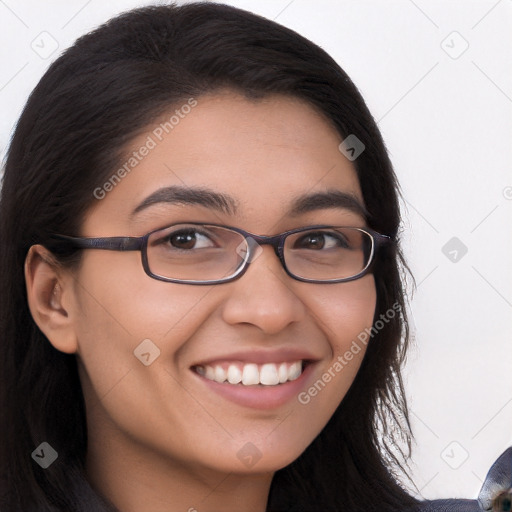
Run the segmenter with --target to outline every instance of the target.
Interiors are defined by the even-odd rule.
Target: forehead
[[[161,187],[179,186],[207,188],[232,197],[237,205],[237,216],[241,220],[266,222],[273,216],[282,216],[294,197],[332,190],[341,190],[362,200],[358,179],[352,163],[337,149],[342,138],[326,118],[308,103],[293,97],[275,95],[256,100],[246,98],[232,91],[224,91],[190,100],[184,100],[183,105],[176,105],[148,126],[145,132],[135,137],[127,147],[121,164],[128,170],[109,190],[104,199],[98,201],[92,211],[92,218],[110,219],[115,210],[117,220],[127,219],[143,200]]]

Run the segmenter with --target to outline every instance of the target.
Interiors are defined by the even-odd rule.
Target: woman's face
[[[350,349],[360,333],[371,326],[377,297],[372,274],[351,282],[332,284],[303,283],[288,277],[271,247],[265,245],[241,278],[228,283],[203,286],[162,282],[149,277],[143,270],[140,252],[84,251],[82,264],[74,275],[75,329],[80,372],[87,408],[90,449],[108,440],[109,450],[122,450],[138,463],[167,464],[193,471],[203,469],[234,473],[263,473],[276,471],[297,458],[325,426],[353,382],[364,354],[364,345]],[[306,197],[334,191],[349,194],[364,204],[353,164],[338,151],[341,137],[312,107],[294,98],[274,96],[254,102],[229,91],[197,98],[197,105],[180,110],[168,133],[159,125],[175,113],[175,108],[131,143],[126,159],[137,158],[137,164],[88,212],[81,235],[90,237],[139,236],[174,223],[201,222],[234,226],[259,235],[272,235],[303,226],[322,224],[363,227],[366,221],[359,213],[331,199],[304,202]],[[270,374],[284,362],[287,370],[296,362],[310,361],[298,379],[274,386],[216,383],[210,377],[234,366],[243,373],[245,365],[266,365]],[[223,206],[192,193],[197,187],[228,199]],[[170,188],[155,201],[138,208],[152,193]],[[296,209],[298,198],[308,207]],[[176,189],[182,197],[176,202]]]

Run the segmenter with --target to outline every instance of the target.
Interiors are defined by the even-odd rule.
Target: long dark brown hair
[[[150,6],[124,13],[79,39],[52,64],[30,96],[17,125],[6,159],[0,203],[0,471],[2,512],[35,512],[106,511],[114,509],[89,486],[84,469],[87,441],[85,410],[75,357],[55,350],[33,321],[27,304],[23,268],[27,251],[33,243],[48,244],[51,233],[79,235],[84,217],[97,199],[92,192],[118,170],[126,144],[173,106],[226,87],[253,99],[276,93],[302,98],[322,112],[344,138],[354,133],[366,149],[354,162],[368,214],[368,227],[393,237],[396,242],[380,253],[374,268],[377,296],[376,319],[392,309],[399,312],[373,335],[360,370],[350,390],[322,432],[296,461],[274,474],[267,511],[397,511],[415,504],[399,483],[395,474],[403,465],[397,445],[410,449],[410,430],[400,371],[409,337],[404,295],[404,263],[398,241],[400,220],[398,184],[377,126],[353,82],[325,51],[293,31],[248,12],[220,4],[192,3],[185,5]],[[32,450],[45,440],[59,452],[59,460],[44,471],[31,459]]]

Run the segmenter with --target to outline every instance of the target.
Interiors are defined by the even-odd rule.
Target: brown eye
[[[193,249],[196,243],[196,234],[192,231],[188,232],[181,232],[173,234],[169,236],[169,241],[172,246],[177,248],[184,249]]]
[[[304,248],[315,249],[322,249],[325,245],[325,237],[321,234],[310,234],[305,236],[299,240],[300,246]]]
[[[196,229],[182,229],[170,233],[162,239],[160,243],[164,243],[168,245],[169,248],[184,250],[193,250],[214,247],[215,245],[211,237],[204,233],[202,233]]]
[[[294,249],[305,249],[316,250],[338,248],[346,248],[348,246],[344,238],[339,234],[332,232],[310,232],[298,238],[294,245]]]

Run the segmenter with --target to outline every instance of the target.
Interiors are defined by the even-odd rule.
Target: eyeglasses
[[[90,238],[59,235],[52,235],[53,243],[48,245],[48,249],[54,251],[74,249],[98,249],[120,251],[141,251],[142,265],[147,275],[155,279],[167,282],[201,285],[219,284],[232,281],[242,276],[251,262],[259,256],[263,245],[271,245],[288,275],[296,280],[312,283],[339,283],[359,279],[369,271],[378,248],[392,241],[390,237],[376,232],[368,228],[326,226],[322,225],[299,228],[272,236],[256,235],[237,228],[213,224],[191,223],[180,223],[153,231],[141,237],[116,237]]]

